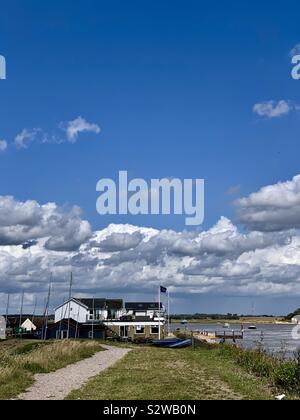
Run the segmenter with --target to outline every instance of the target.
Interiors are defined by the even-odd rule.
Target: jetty
[[[213,332],[203,331],[195,331],[191,332],[192,336],[196,339],[200,340],[205,341],[210,344],[216,344],[220,339],[224,339],[225,341],[229,340],[233,341],[238,340],[243,340],[244,336],[244,335],[243,331],[235,332],[237,331],[231,331],[225,330],[227,331],[217,331]]]

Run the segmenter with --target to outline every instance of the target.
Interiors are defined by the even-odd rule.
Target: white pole
[[[93,296],[93,313],[92,328],[92,338],[94,341],[94,329],[95,313],[95,299]]]
[[[158,298],[158,309],[159,325],[159,341],[161,338],[161,328],[160,317],[161,301],[160,287],[159,285]]]
[[[67,335],[67,339],[71,338],[70,337],[70,324],[71,306],[72,289],[73,279],[73,273],[71,272],[69,288],[69,297],[68,314],[68,324]]]
[[[22,323],[23,309],[24,295],[24,291],[22,292],[21,301],[20,315],[19,322],[19,332],[21,339],[22,337],[21,325]]]

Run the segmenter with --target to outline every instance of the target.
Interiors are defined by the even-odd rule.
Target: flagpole
[[[160,295],[161,289],[159,285],[158,298],[158,309],[159,325],[159,341],[161,338],[161,328],[160,317],[161,301],[161,293]]]

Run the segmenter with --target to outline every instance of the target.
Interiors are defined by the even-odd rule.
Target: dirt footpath
[[[17,399],[22,400],[62,400],[72,391],[80,388],[92,377],[111,366],[127,354],[131,350],[127,349],[103,345],[101,346],[107,350],[96,353],[96,354],[90,358],[83,360],[51,373],[35,375],[35,383],[25,392],[19,395]]]

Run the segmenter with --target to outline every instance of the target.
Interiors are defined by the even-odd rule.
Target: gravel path
[[[35,374],[35,383],[25,392],[19,395],[17,399],[22,400],[62,400],[73,390],[81,388],[87,381],[89,379],[112,365],[126,355],[131,350],[127,349],[102,345],[106,350],[97,353],[90,358],[83,360],[51,373],[45,374]]]

